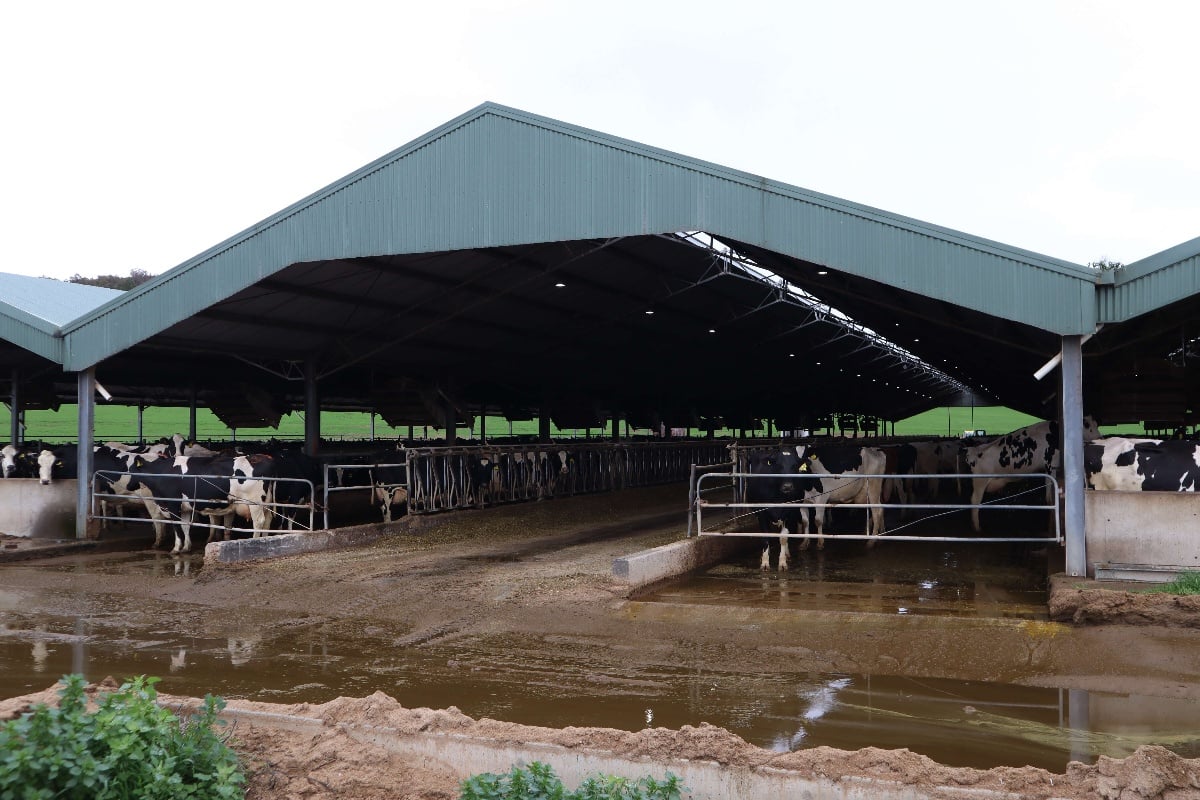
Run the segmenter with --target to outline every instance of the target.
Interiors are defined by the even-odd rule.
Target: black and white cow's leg
[[[800,532],[807,537],[809,530],[809,509],[802,507],[799,511],[799,524]],[[798,548],[801,551],[805,551],[809,548],[811,539],[803,538]]]
[[[788,529],[786,523],[781,523],[781,532],[779,540],[780,552],[778,563],[778,567],[779,571],[788,571],[789,567],[789,548]]]
[[[980,533],[981,529],[979,513],[979,505],[986,493],[990,480],[987,478],[973,478],[972,483],[971,506],[972,504],[971,514],[972,526],[975,533]]]
[[[764,539],[764,548],[760,560],[760,570],[765,572],[770,570],[770,554],[769,539]]]

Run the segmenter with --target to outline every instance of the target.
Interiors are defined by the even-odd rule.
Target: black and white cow
[[[952,440],[928,440],[908,443],[915,451],[915,460],[913,465],[912,474],[921,475],[953,474],[958,472],[959,442]],[[935,498],[941,493],[938,478],[929,478],[911,478],[908,482],[908,495],[927,501]]]
[[[800,461],[793,451],[782,449],[751,454],[745,488],[745,502],[778,504],[798,502],[801,498],[799,471]],[[778,567],[780,571],[788,571],[788,541],[786,534],[797,532],[801,518],[801,509],[791,509],[779,507],[763,507],[756,511],[759,529],[763,532],[780,533]],[[770,540],[765,543],[759,567],[765,571],[770,569]]]
[[[40,444],[33,442],[28,442],[17,445],[9,444],[0,449],[0,478],[28,478],[37,477],[37,457],[42,448]]]
[[[77,473],[77,444],[68,444],[53,449],[44,448],[37,454],[37,477],[42,485],[49,485],[53,479],[60,479],[75,478]]]
[[[1193,441],[1114,437],[1107,437],[1085,444],[1084,464],[1088,487],[1098,490],[1139,491],[1196,492],[1200,483],[1200,443]]]
[[[495,503],[498,499],[503,497],[504,485],[504,457],[496,453],[486,453],[477,456],[473,455],[468,456],[473,498],[473,503],[480,508],[484,508],[487,502]]]
[[[876,477],[886,474],[887,456],[879,448],[844,445],[798,445],[795,449],[800,462],[798,468],[801,475],[836,475],[837,477],[809,477],[801,479],[800,484],[804,503],[815,505],[814,512],[818,549],[823,548],[823,529],[826,506],[841,504],[881,504],[883,479]],[[882,536],[884,532],[884,509],[877,507],[867,509],[865,532],[867,536]],[[805,508],[801,518],[803,532],[808,533],[808,514]],[[804,550],[810,541],[806,538],[800,546]]]
[[[963,447],[961,451],[963,471],[976,475],[998,474],[1006,477],[992,478],[982,477],[972,478],[971,504],[978,506],[987,492],[995,491],[1029,474],[1044,473],[1053,474],[1058,471],[1061,459],[1060,428],[1056,420],[1047,420],[1015,431],[982,445]],[[1098,427],[1092,417],[1084,417],[1083,440],[1088,442],[1098,437]],[[980,532],[979,510],[977,506],[971,510],[972,525],[975,532]],[[1049,505],[1053,500],[1053,485],[1047,480],[1046,501]]]
[[[373,488],[372,503],[380,508],[383,522],[387,524],[392,522],[394,518],[406,513],[409,496],[408,481],[408,471],[406,466],[376,466],[371,471]]]
[[[139,455],[132,463],[132,471],[140,474],[136,481],[147,486],[166,516],[176,522],[182,533],[176,531],[174,553],[191,551],[190,529],[198,513],[213,519],[220,516],[225,522],[227,536],[230,519],[238,516],[251,520],[254,538],[268,534],[271,526],[270,507],[272,501],[277,467],[275,459],[265,453],[248,456],[224,457],[199,457],[179,456],[148,461]]]
[[[131,474],[135,460],[139,458],[146,462],[159,460],[160,456],[157,452],[135,453],[117,450],[106,445],[95,448],[93,465],[95,478],[92,490],[99,495],[116,495],[143,504],[154,526],[155,536],[153,547],[157,548],[161,546],[170,520],[152,497],[150,489]],[[101,517],[107,518],[114,511],[120,508],[119,501],[112,498],[100,497]],[[107,520],[102,518],[101,527],[107,527]]]
[[[275,514],[282,525],[286,524],[287,530],[294,530],[297,525],[304,527],[301,523],[305,509],[299,506],[307,506],[316,509],[315,496],[323,485],[323,470],[320,462],[294,447],[272,450],[270,454],[276,461],[276,478],[288,479],[275,481],[273,492],[274,502],[280,504]]]
[[[905,476],[910,475],[914,472],[917,456],[917,450],[912,444],[906,443],[883,445],[876,448],[885,454],[885,474],[895,476]],[[907,504],[909,495],[909,486],[908,479],[903,477],[892,477],[884,480],[881,493],[884,502],[891,503],[893,493],[901,504]],[[901,514],[907,514],[906,510]]]

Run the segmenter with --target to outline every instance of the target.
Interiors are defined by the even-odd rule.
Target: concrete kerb
[[[645,550],[614,559],[612,570],[614,578],[636,589],[701,569],[728,559],[738,551],[747,547],[747,539],[711,537],[690,538]]]
[[[204,565],[229,564],[283,557],[340,548],[367,545],[390,532],[381,523],[328,530],[306,531],[295,533],[282,533],[255,538],[208,542],[204,552]]]

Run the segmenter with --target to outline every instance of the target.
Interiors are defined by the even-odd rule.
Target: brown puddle
[[[379,689],[409,707],[457,707],[469,715],[551,727],[582,725],[634,730],[649,726],[678,727],[706,722],[726,728],[759,746],[782,751],[813,746],[907,748],[955,766],[1035,765],[1060,772],[1069,759],[1090,761],[1100,754],[1122,756],[1144,743],[1160,743],[1184,755],[1200,756],[1195,720],[1200,717],[1200,703],[1161,698],[1100,694],[979,682],[840,674],[731,674],[695,668],[641,668],[625,670],[587,658],[585,646],[564,657],[554,641],[507,636],[412,647],[397,646],[396,632],[368,629],[353,636],[331,633],[318,626],[288,630],[248,629],[235,636],[207,637],[178,634],[189,625],[163,626],[127,604],[106,605],[101,597],[96,617],[76,620],[0,611],[0,696],[9,697],[45,688],[66,672],[82,672],[91,680],[140,674],[161,675],[160,691],[184,695],[220,694],[274,702],[322,702],[338,696],[365,696]]]
[[[756,549],[738,559],[638,596],[638,600],[689,604],[924,615],[1045,620],[1048,585],[1045,557],[1038,549],[1013,545],[921,542],[883,542],[868,550],[859,542],[829,542],[824,551],[792,551],[789,571],[759,569],[760,552]],[[777,561],[777,546],[772,542],[772,565]]]

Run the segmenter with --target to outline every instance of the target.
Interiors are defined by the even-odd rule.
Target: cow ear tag
[[[799,472],[804,472],[808,471],[808,463],[806,462],[802,462],[799,467]]]

